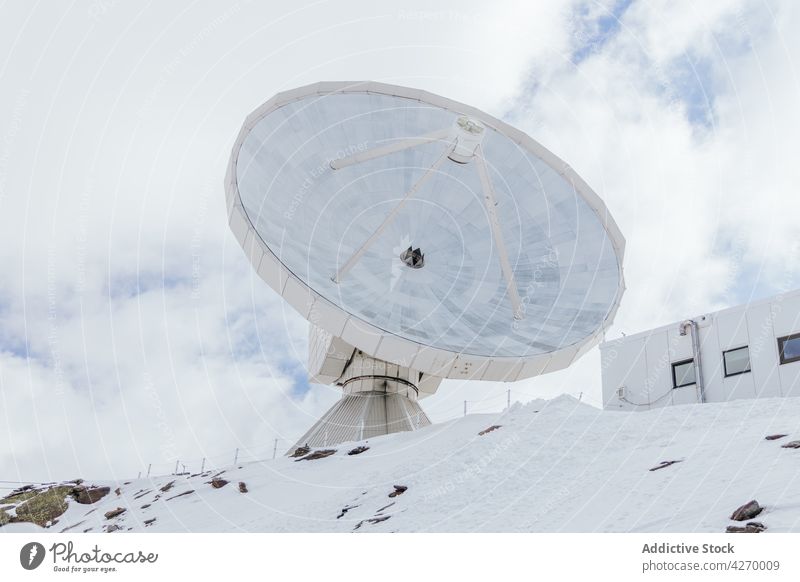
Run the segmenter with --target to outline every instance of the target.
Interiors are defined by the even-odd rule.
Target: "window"
[[[672,363],[673,388],[677,388],[694,384],[696,383],[694,359],[692,359]]]
[[[733,376],[751,371],[749,352],[749,346],[745,346],[736,349],[728,350],[723,352],[724,367],[725,377]]]
[[[800,360],[800,333],[796,333],[785,337],[778,338],[778,345],[780,360],[780,364],[786,364]]]

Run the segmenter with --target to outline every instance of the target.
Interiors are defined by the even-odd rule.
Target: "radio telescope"
[[[247,117],[234,146],[225,180],[230,227],[260,277],[310,323],[309,381],[340,386],[343,397],[298,441],[298,445],[323,446],[417,428],[431,424],[418,401],[436,392],[443,378],[511,382],[566,368],[598,342],[614,317],[624,290],[623,270],[624,238],[601,199],[568,165],[522,132],[477,109],[421,90],[372,82],[325,82],[279,93]]]

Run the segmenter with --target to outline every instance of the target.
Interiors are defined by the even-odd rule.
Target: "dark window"
[[[694,384],[696,383],[695,369],[694,360],[692,359],[672,363],[673,388],[677,388]]]
[[[723,352],[724,366],[725,376],[728,377],[752,371],[751,370],[749,352],[749,347],[746,346],[729,350]]]
[[[798,333],[783,337],[778,338],[778,345],[781,364],[786,364],[800,360],[800,333]]]

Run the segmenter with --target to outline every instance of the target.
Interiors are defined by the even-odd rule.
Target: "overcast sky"
[[[198,470],[200,457],[230,463],[235,447],[271,457],[274,437],[285,450],[339,395],[334,388],[308,385],[305,375],[307,326],[252,271],[227,226],[222,183],[227,159],[244,116],[277,92],[321,80],[374,80],[422,88],[477,106],[517,126],[571,164],[604,199],[627,239],[625,270],[628,288],[610,338],[800,286],[800,195],[800,143],[800,9],[795,1],[683,1],[443,2],[433,9],[430,2],[143,2],[104,0],[47,3],[13,0],[0,6],[0,479],[9,481],[93,477],[131,477],[151,464],[165,474],[179,457]],[[599,357],[595,349],[569,370],[511,385],[446,382],[424,406],[435,421],[458,416],[467,398],[472,410],[500,410],[509,386],[516,401],[568,392],[599,403]]]

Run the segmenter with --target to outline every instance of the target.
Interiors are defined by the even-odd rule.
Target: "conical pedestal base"
[[[377,436],[398,432],[414,430],[432,424],[416,400],[398,392],[361,391],[350,394],[344,394],[342,398],[290,449],[290,453],[300,446],[318,447],[334,445],[343,442],[358,441]]]

